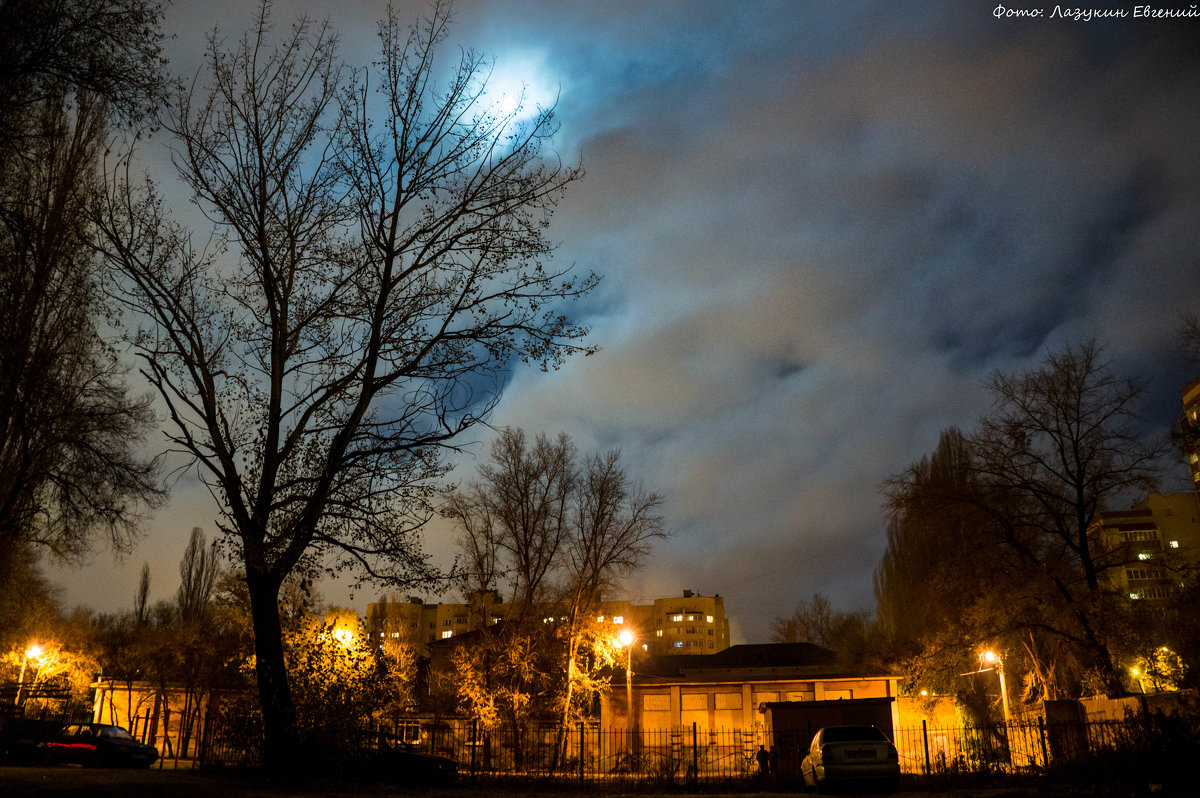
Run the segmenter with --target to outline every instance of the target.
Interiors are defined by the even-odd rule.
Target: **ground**
[[[650,791],[602,792],[583,790],[576,792],[541,790],[517,787],[498,788],[459,786],[442,790],[406,789],[398,785],[370,785],[324,782],[278,785],[245,774],[151,769],[147,771],[91,769],[75,767],[18,767],[0,766],[0,794],[8,798],[53,798],[57,796],[87,796],[91,798],[209,798],[311,798],[315,796],[382,798],[388,796],[462,798],[514,798],[527,795],[553,796],[557,798],[624,798],[663,798],[667,795],[678,798],[686,792],[656,793]],[[1031,798],[1045,796],[1169,796],[1181,794],[1147,787],[1143,792],[1100,790],[1074,790],[1061,784],[1031,783],[1026,785],[939,789],[906,789],[894,794],[894,798],[913,798],[936,795],[958,798]],[[761,798],[774,798],[795,793],[749,791],[745,793],[701,793],[706,798],[729,798],[751,795]]]

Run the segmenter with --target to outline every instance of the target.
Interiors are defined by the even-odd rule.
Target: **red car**
[[[95,767],[125,767],[148,768],[160,757],[156,747],[140,742],[122,727],[96,723],[70,724],[42,745],[46,759],[53,764],[74,763]]]

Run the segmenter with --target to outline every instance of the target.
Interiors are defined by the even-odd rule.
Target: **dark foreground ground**
[[[306,798],[317,796],[380,798],[387,796],[411,796],[435,798],[517,798],[521,796],[562,796],[566,798],[618,798],[622,796],[654,798],[687,796],[685,791],[657,792],[649,789],[632,791],[569,790],[518,786],[489,787],[462,785],[443,789],[407,788],[402,784],[368,785],[342,782],[300,781],[290,784],[276,784],[256,774],[162,770],[111,770],[70,767],[22,767],[0,766],[0,795],[4,798],[39,798],[59,796],[84,796],[100,798]],[[1044,781],[972,786],[943,786],[906,788],[892,795],[896,798],[939,795],[961,798],[1031,798],[1035,796],[1091,796],[1097,798],[1133,796],[1200,796],[1200,776],[1194,789],[1183,792],[1147,783],[1145,787],[1090,786],[1086,788]],[[714,798],[749,795],[765,798],[798,794],[794,792],[751,791],[735,793],[702,791],[699,795]]]

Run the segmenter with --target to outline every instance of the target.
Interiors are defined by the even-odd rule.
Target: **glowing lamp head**
[[[43,648],[37,644],[32,644],[25,652],[25,657],[32,659],[36,659],[41,657],[43,653]]]
[[[332,633],[334,638],[340,643],[345,646],[349,646],[354,641],[354,632],[348,628],[342,627],[338,627]]]
[[[999,661],[999,656],[995,653],[989,650],[990,651],[985,651],[982,655],[982,660],[990,664],[993,664]]]
[[[632,631],[628,629],[623,629],[618,636],[618,641],[622,647],[627,647],[631,646],[635,639],[635,637]]]

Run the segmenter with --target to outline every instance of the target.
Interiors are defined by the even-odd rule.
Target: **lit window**
[[[605,618],[605,616],[600,614],[597,618],[597,622],[604,622]]]
[[[1136,600],[1140,598],[1139,594],[1135,593],[1130,593],[1128,597],[1132,600]]]
[[[662,629],[658,629],[657,631],[656,629],[656,636],[658,637],[662,637],[663,633]]]
[[[683,643],[682,641],[678,641],[674,643],[674,647],[677,648],[681,648],[683,647]]]
[[[689,621],[693,621],[695,620],[695,616],[693,615],[688,615],[687,620]]]
[[[623,616],[614,616],[613,619],[613,623],[616,624],[622,624],[624,623],[623,618]]]
[[[683,616],[681,614],[677,614],[672,616],[672,621],[676,622],[680,622],[683,620]]]
[[[1171,548],[1179,548],[1179,543],[1177,540],[1173,540],[1169,542],[1170,549]]]
[[[714,620],[714,616],[708,614],[707,618],[707,622],[712,624]]]
[[[1143,561],[1151,559],[1152,555],[1148,553],[1143,552],[1138,554],[1138,559]]]
[[[447,639],[451,638],[454,634],[452,630],[446,630],[441,633],[442,639]]]

